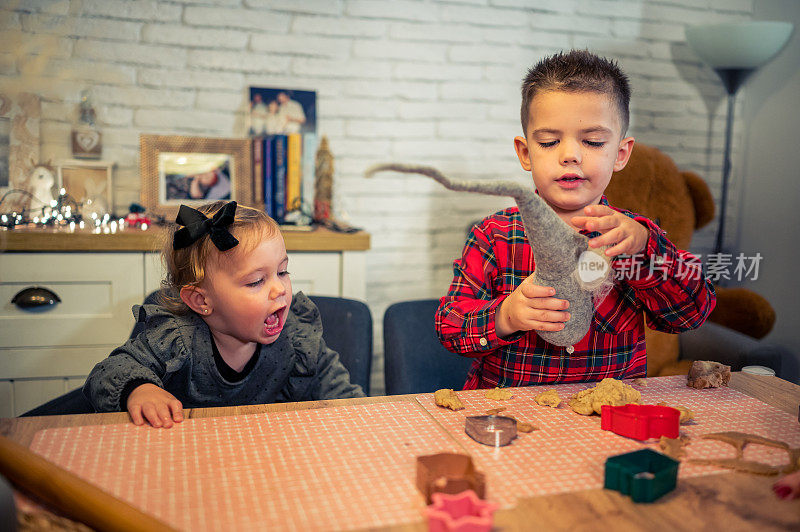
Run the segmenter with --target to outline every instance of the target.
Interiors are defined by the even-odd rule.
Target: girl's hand
[[[546,287],[534,284],[530,275],[505,299],[498,309],[495,319],[495,328],[497,336],[508,336],[518,331],[538,330],[549,331],[558,331],[564,328],[564,323],[569,319],[570,314],[564,311],[570,305],[567,300],[555,298],[555,290],[551,287]]]
[[[142,425],[146,419],[151,426],[169,428],[175,423],[183,422],[182,403],[171,394],[165,390],[151,383],[145,383],[135,388],[130,394],[127,401],[127,409],[135,425]]]
[[[612,257],[622,254],[635,255],[644,251],[650,233],[644,226],[633,219],[605,205],[589,205],[584,208],[585,216],[578,216],[571,219],[572,224],[579,228],[602,233],[601,236],[591,239],[588,243],[590,247],[595,248],[606,245],[610,246],[605,252],[606,256]]]

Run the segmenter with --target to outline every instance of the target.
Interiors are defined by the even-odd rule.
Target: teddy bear
[[[680,170],[669,156],[654,147],[637,143],[625,168],[614,174],[605,192],[610,204],[648,217],[665,230],[668,238],[680,249],[689,249],[693,232],[709,223],[714,218],[715,206],[709,187],[699,175],[693,172]],[[775,320],[775,310],[764,297],[748,289],[715,286],[717,305],[708,319],[757,339],[763,338],[773,327]],[[648,365],[648,376],[687,374],[692,360],[680,360],[678,335],[665,333],[646,328],[646,338]]]

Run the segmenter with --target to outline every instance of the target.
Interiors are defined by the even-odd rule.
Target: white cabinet
[[[124,341],[130,332],[133,322],[131,306],[141,301],[144,294],[144,262],[142,253],[2,253],[0,257],[0,384],[0,416],[18,415],[77,386],[96,363]],[[30,309],[21,308],[11,300],[27,287],[45,287],[60,300],[57,304]]]
[[[19,415],[82,384],[92,367],[125,341],[134,325],[131,307],[141,302],[148,293],[159,288],[162,269],[159,253],[131,252],[0,252],[0,418]],[[290,251],[289,268],[294,290],[312,294],[364,299],[364,250]],[[58,296],[61,302],[34,310],[25,310],[12,303],[14,296],[31,285],[46,288]]]

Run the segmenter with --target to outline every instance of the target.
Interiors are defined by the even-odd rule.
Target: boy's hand
[[[530,275],[505,299],[499,308],[495,320],[495,328],[498,336],[508,336],[518,331],[540,330],[549,331],[558,331],[564,328],[564,323],[569,319],[570,314],[564,311],[569,305],[568,301],[552,297],[555,293],[554,288],[535,285]]]
[[[142,425],[146,419],[151,426],[169,428],[175,423],[179,423],[183,421],[182,405],[180,401],[167,391],[151,383],[145,383],[135,388],[130,394],[127,401],[127,408],[134,424]]]
[[[612,257],[622,254],[635,255],[644,251],[650,233],[644,226],[633,219],[605,205],[598,205],[585,206],[584,211],[586,215],[573,217],[571,221],[576,227],[583,228],[589,231],[598,231],[603,235],[589,240],[589,246],[595,248],[607,245],[612,246],[605,250],[606,256]]]

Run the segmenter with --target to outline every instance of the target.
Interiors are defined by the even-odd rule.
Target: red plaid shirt
[[[648,219],[621,209],[615,209],[643,224],[650,232],[644,253],[634,257],[618,257],[611,262],[616,278],[613,289],[596,307],[590,329],[581,341],[569,347],[555,346],[541,339],[534,331],[520,332],[505,338],[498,337],[495,330],[495,313],[504,299],[534,271],[534,261],[518,209],[514,207],[495,213],[472,228],[460,259],[454,260],[454,277],[447,295],[442,298],[435,318],[437,331],[443,345],[452,352],[475,358],[463,389],[602,380],[607,377],[628,378],[646,376],[646,358],[644,323],[653,329],[674,333],[696,328],[703,323],[715,305],[715,294],[711,283],[705,278],[700,261],[690,253],[676,248],[657,225]],[[600,234],[580,231],[591,239]],[[604,195],[600,203],[609,205]]]

